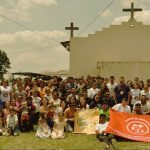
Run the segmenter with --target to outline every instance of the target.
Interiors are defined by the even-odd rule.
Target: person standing
[[[2,82],[2,85],[0,87],[0,97],[2,101],[2,104],[4,107],[5,103],[5,102],[10,101],[12,98],[12,90],[10,86],[8,84],[8,80],[4,79]]]
[[[125,83],[125,78],[124,77],[120,77],[120,83],[116,86],[114,90],[115,94],[115,98],[117,103],[121,103],[121,102],[123,98],[127,99],[128,104],[130,101],[130,89],[128,85],[126,84]]]

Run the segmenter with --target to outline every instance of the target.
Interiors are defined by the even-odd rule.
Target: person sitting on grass
[[[23,103],[22,101],[21,115],[21,128],[22,132],[30,131],[30,122],[29,113],[29,109],[27,105],[27,103],[25,100]]]
[[[40,116],[38,123],[38,127],[36,133],[36,135],[34,136],[41,138],[46,138],[50,137],[51,133],[50,127],[47,125],[47,120],[46,122],[45,114],[43,113],[41,113]]]
[[[75,102],[74,104],[70,104],[68,108],[65,110],[64,115],[67,120],[67,131],[72,132],[74,131],[74,120],[75,114],[77,110],[77,105]]]
[[[55,113],[56,109],[56,107],[52,104],[54,103],[52,103],[48,105],[48,111],[46,115],[47,116],[46,120],[47,118],[47,123],[48,125],[51,129],[52,130],[54,126]]]
[[[15,115],[15,111],[12,107],[10,110],[10,113],[7,117],[6,122],[6,126],[8,134],[9,135],[14,135],[14,136],[18,135],[18,118],[16,114]]]
[[[66,124],[66,120],[64,116],[64,113],[62,112],[60,112],[59,111],[58,116],[54,121],[54,125],[53,130],[51,135],[52,139],[60,138],[64,138],[65,136],[64,130],[65,128],[67,132]]]
[[[99,119],[99,124],[96,124],[95,129],[96,127],[96,136],[99,140],[99,141],[103,143],[103,148],[107,150],[108,150],[112,147],[113,149],[117,150],[116,143],[117,143],[113,134],[107,133],[105,131],[108,125],[108,122],[106,122],[106,115],[104,114],[100,114]]]

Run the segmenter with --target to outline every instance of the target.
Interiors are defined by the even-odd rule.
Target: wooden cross
[[[137,11],[142,11],[142,9],[140,8],[134,8],[134,3],[132,1],[131,5],[131,9],[123,9],[124,12],[131,12],[131,19],[135,18],[134,17],[134,12]]]
[[[70,27],[65,27],[65,30],[70,30],[71,32],[71,37],[73,37],[73,31],[75,30],[79,30],[79,27],[75,27],[73,26],[73,22],[71,22]]]

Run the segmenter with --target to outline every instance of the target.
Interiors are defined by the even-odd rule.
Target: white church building
[[[70,76],[77,77],[91,75],[99,75],[103,77],[108,77],[113,74],[117,78],[124,75],[128,79],[133,79],[134,77],[138,77],[143,80],[150,78],[150,25],[145,25],[141,22],[136,21],[134,18],[134,11],[139,11],[142,9],[135,9],[132,2],[131,9],[123,9],[126,11],[131,11],[131,18],[126,22],[122,22],[121,25],[112,25],[111,24],[109,28],[105,28],[101,31],[96,31],[95,34],[89,34],[88,37],[72,37],[70,41]]]

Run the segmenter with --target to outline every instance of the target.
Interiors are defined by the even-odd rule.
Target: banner
[[[75,116],[75,120],[74,133],[79,133],[92,134],[96,134],[95,129],[96,131],[95,126],[95,125],[99,123],[99,111],[96,109],[87,109],[83,110],[80,110],[76,112]]]
[[[111,133],[118,136],[133,140],[137,141],[146,142],[150,142],[150,116],[146,115],[141,115],[131,114],[123,112],[118,112],[114,110],[111,109],[110,112],[110,121],[106,130],[107,133]]]

